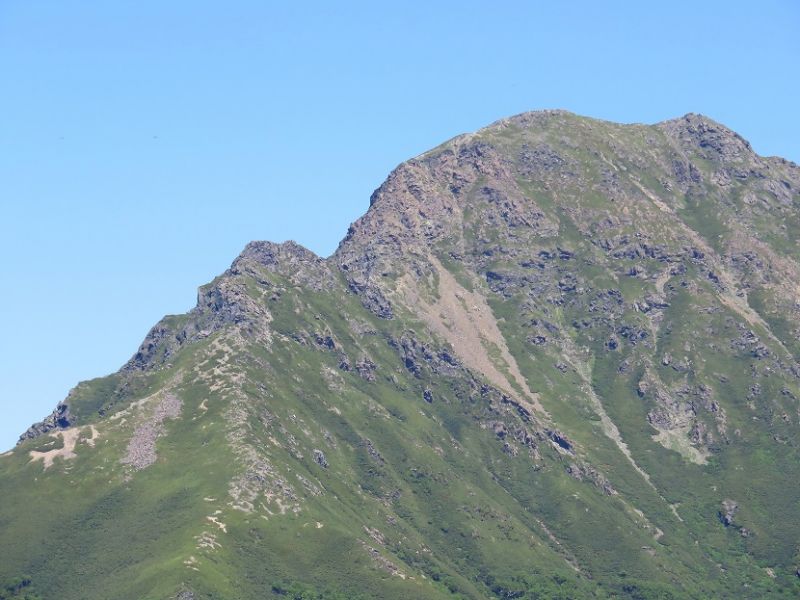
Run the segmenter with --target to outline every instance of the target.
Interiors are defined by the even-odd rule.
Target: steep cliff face
[[[251,242],[225,273],[200,290],[194,311],[161,320],[120,373],[80,384],[50,418],[28,431],[12,454],[0,458],[0,579],[21,576],[46,597],[341,597],[432,598],[797,596],[800,559],[799,485],[800,359],[800,169],[788,160],[759,157],[742,137],[703,116],[691,115],[656,125],[620,125],[548,110],[505,119],[401,164],[372,196],[367,213],[353,224],[336,252],[326,260],[293,243]]]

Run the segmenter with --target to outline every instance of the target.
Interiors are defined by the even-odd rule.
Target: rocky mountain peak
[[[679,144],[682,148],[709,160],[719,160],[729,162],[753,159],[755,155],[749,142],[732,130],[701,114],[689,113],[682,117],[662,122],[657,125]]]
[[[293,241],[288,241],[281,243],[275,243],[267,241],[255,241],[247,244],[243,251],[233,262],[228,274],[233,276],[262,269],[290,279],[295,285],[308,287],[316,290],[328,288],[333,284],[332,274],[326,261],[307,248]]]
[[[654,125],[612,123],[554,110],[512,116],[455,138],[398,166],[378,188],[333,255],[325,260],[295,242],[251,242],[220,277],[200,288],[195,309],[159,321],[124,368],[110,376],[81,383],[0,462],[0,597],[17,583],[60,599],[278,597],[500,600],[513,597],[628,598],[798,598],[800,462],[800,172],[792,162],[759,157],[741,136],[705,117],[693,114]]]
[[[252,260],[258,263],[271,268],[281,268],[285,265],[289,265],[321,263],[322,259],[310,250],[292,240],[279,243],[267,241],[253,241],[247,244],[243,250],[233,263],[234,267],[243,261]]]

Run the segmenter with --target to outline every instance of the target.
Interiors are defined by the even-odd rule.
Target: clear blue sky
[[[761,154],[778,154],[800,162],[800,77],[800,5],[795,0],[748,2],[358,2],[172,1],[0,0],[0,224],[2,336],[0,351],[0,450],[10,447],[28,424],[46,415],[77,381],[115,371],[134,351],[151,325],[166,313],[184,312],[194,304],[196,287],[224,270],[248,240],[296,240],[325,256],[331,253],[351,222],[366,209],[370,193],[396,164],[460,133],[525,110],[557,107],[596,117],[627,122],[653,122],[691,112],[702,112],[740,131]]]

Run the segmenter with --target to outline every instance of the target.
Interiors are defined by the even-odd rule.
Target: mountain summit
[[[410,599],[797,597],[800,592],[800,301],[800,167],[786,160],[758,156],[741,136],[706,117],[692,114],[654,125],[620,125],[553,110],[520,114],[454,139],[395,168],[329,259],[293,243],[251,242],[220,277],[199,289],[197,306],[187,314],[166,317],[151,330],[134,356],[115,374],[79,384],[48,418],[27,430],[14,450],[0,458],[0,598],[119,599],[379,598]]]

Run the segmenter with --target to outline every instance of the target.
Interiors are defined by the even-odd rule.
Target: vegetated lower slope
[[[78,385],[52,416],[32,428],[13,452],[0,458],[0,597],[61,598],[621,598],[796,597],[800,591],[800,463],[799,456],[800,168],[782,159],[758,157],[741,137],[705,117],[692,115],[652,126],[614,124],[552,111],[519,115],[457,138],[398,167],[372,197],[369,211],[353,225],[334,255],[324,260],[295,244],[250,243],[227,272],[200,290],[197,308],[186,315],[167,317],[150,332],[139,351],[119,373]]]

